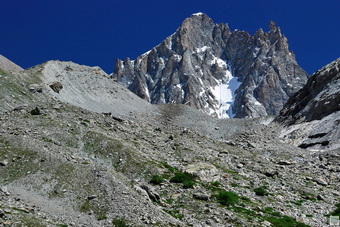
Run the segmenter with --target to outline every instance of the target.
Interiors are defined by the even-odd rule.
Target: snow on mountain
[[[151,50],[131,61],[128,57],[124,61],[117,59],[112,77],[143,99],[155,104],[160,103],[182,103],[196,108],[210,115],[222,118],[239,117],[256,117],[268,115],[276,115],[290,96],[300,89],[307,82],[307,75],[298,65],[294,56],[288,48],[287,40],[281,33],[280,28],[276,26],[274,22],[270,22],[270,30],[267,34],[260,29],[253,37],[244,31],[231,32],[227,24],[216,24],[205,13],[197,13],[184,20],[180,27],[172,34]]]

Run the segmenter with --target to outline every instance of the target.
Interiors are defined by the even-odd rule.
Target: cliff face
[[[340,60],[339,58],[321,69],[311,76],[305,86],[298,92],[289,99],[276,119],[276,121],[280,122],[289,128],[283,132],[282,137],[285,139],[290,141],[303,148],[327,149],[340,147],[338,142],[340,138],[339,124],[340,120]]]
[[[227,24],[215,24],[211,18],[204,14],[198,12],[185,20],[173,35],[168,37],[160,44],[148,52],[140,56],[135,60],[126,59],[116,61],[113,77],[140,97],[152,103],[180,103],[192,106],[214,116],[223,117],[254,117],[277,114],[289,97],[306,83],[307,77],[306,73],[298,66],[294,56],[288,49],[287,39],[282,35],[280,30],[274,22],[270,22],[270,31],[266,33],[260,30],[253,36],[243,31],[237,31],[231,32]]]

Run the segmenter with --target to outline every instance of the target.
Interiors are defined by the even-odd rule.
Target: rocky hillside
[[[121,85],[113,82],[105,72],[98,67],[91,67],[77,64],[70,62],[50,61],[26,70],[26,74],[34,74],[41,80],[41,84],[34,84],[30,85],[31,90],[45,93],[57,100],[77,106],[95,112],[110,112],[114,110],[115,113],[120,116],[124,116],[130,112],[135,112],[152,113],[154,107],[147,102],[141,99]]]
[[[305,86],[298,92],[288,100],[277,119],[278,122],[281,122],[288,127],[282,132],[282,138],[302,148],[328,150],[340,147],[339,141],[340,137],[339,125],[340,119],[340,59],[337,59],[312,75]]]
[[[202,13],[197,13],[184,20],[177,31],[151,50],[134,60],[127,59],[116,61],[113,77],[140,97],[154,104],[167,103],[176,103],[187,104],[213,116],[224,118],[231,118],[256,117],[277,114],[287,100],[307,82],[307,75],[298,65],[293,54],[288,48],[287,40],[273,21],[270,25],[270,30],[267,34],[260,28],[253,37],[244,31],[236,30],[232,33],[226,23],[215,24],[212,19]]]
[[[326,226],[328,221],[327,215],[335,211],[339,203],[339,176],[340,168],[339,149],[322,152],[317,151],[311,152],[281,141],[278,137],[283,127],[268,117],[249,119],[220,119],[212,117],[186,105],[172,104],[152,105],[152,112],[145,112],[151,105],[110,79],[100,68],[83,66],[69,62],[51,61],[24,71],[11,72],[1,68],[0,76],[0,226],[243,226]]]
[[[22,68],[8,59],[2,55],[0,53],[0,69],[5,70],[11,72],[18,72],[23,71],[23,68]]]

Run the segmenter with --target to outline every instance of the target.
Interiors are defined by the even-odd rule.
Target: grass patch
[[[266,186],[263,186],[256,188],[252,191],[254,191],[256,195],[261,196],[265,196],[269,195],[269,192],[266,191],[267,187]]]
[[[129,227],[129,225],[128,225],[126,220],[124,219],[116,218],[118,219],[113,219],[112,222],[113,226],[118,227]]]
[[[310,226],[300,222],[298,222],[294,219],[288,216],[285,216],[281,217],[268,217],[265,219],[274,225],[272,226],[279,227],[310,227]]]
[[[336,209],[332,212],[328,215],[335,216],[340,216],[340,203],[338,203],[334,206],[336,206]]]
[[[47,226],[45,225],[38,219],[37,218],[26,215],[25,215],[21,217],[21,221],[23,222],[24,226],[31,227],[43,227]]]
[[[177,172],[170,180],[170,182],[177,183],[182,183],[186,181],[191,181],[195,180],[196,177],[193,175],[188,173],[182,172]]]
[[[165,203],[169,204],[173,204],[175,200],[173,199],[168,199],[164,201],[166,202]]]
[[[158,175],[152,175],[151,178],[150,183],[155,184],[153,185],[158,185],[162,183],[163,181],[164,183],[164,178],[162,176]]]
[[[238,201],[240,197],[235,193],[230,191],[221,190],[216,196],[217,201],[221,204],[224,205],[235,205]]]
[[[184,218],[184,215],[182,213],[181,214],[179,210],[166,210],[164,211],[168,213],[175,218],[180,219],[180,220]]]
[[[0,140],[0,157],[4,157],[6,154],[8,160],[11,160],[7,166],[0,168],[0,182],[6,183],[10,183],[17,179],[24,177],[30,174],[33,174],[40,170],[42,164],[39,160],[39,156],[38,152],[26,149],[22,149],[18,147],[9,145],[9,143]]]
[[[164,168],[168,169],[169,172],[174,173],[180,170],[178,170],[178,169],[172,166],[165,162],[162,163],[162,164]]]
[[[170,177],[170,182],[175,183],[182,183],[184,188],[193,188],[195,184],[195,180],[196,176],[192,174],[184,172],[177,172],[171,179]]]
[[[289,201],[292,203],[298,206],[301,206],[304,201],[305,203],[305,200],[300,200],[296,201]]]
[[[233,187],[237,187],[240,186],[236,183],[231,183],[231,186]]]
[[[87,200],[80,206],[79,211],[84,212],[84,213],[92,211],[96,215],[96,219],[99,220],[103,220],[107,219],[107,216],[108,208],[104,207],[106,206],[101,206],[89,200]]]

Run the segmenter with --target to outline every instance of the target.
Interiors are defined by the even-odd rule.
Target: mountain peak
[[[192,16],[202,16],[207,15],[201,12],[199,12],[197,13],[192,14]]]
[[[215,24],[212,19],[203,13],[195,13],[184,20],[175,33],[168,37],[151,51],[138,57],[136,61],[117,61],[113,77],[144,99],[154,103],[178,103],[190,105],[208,114],[219,117],[256,117],[277,114],[287,99],[304,85],[307,79],[307,75],[297,64],[293,55],[289,52],[286,40],[281,34],[280,30],[274,22],[270,22],[270,33],[265,33],[260,29],[254,37],[245,32],[237,31],[232,33],[226,23]]]

